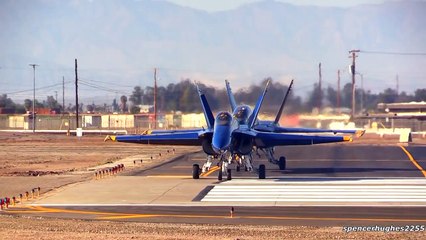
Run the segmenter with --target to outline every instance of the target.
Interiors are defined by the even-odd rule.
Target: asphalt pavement
[[[191,179],[192,164],[196,163],[202,166],[206,156],[201,152],[182,156],[154,168],[142,170],[136,168],[125,172],[115,177],[70,185],[48,194],[28,205],[8,210],[8,214],[23,214],[70,218],[96,219],[119,221],[166,222],[208,223],[218,223],[338,226],[354,224],[368,225],[375,224],[383,225],[398,224],[426,224],[426,176],[424,172],[426,165],[426,147],[417,145],[404,147],[395,145],[326,144],[326,145],[282,147],[275,149],[276,156],[287,156],[287,169],[283,171],[263,158],[254,157],[255,166],[266,164],[267,179],[259,180],[256,172],[232,171],[232,181],[218,181],[216,170],[198,180]]]

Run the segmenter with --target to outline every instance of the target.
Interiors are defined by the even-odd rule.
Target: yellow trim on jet
[[[345,141],[352,142],[353,140],[351,136],[343,136],[343,140]]]

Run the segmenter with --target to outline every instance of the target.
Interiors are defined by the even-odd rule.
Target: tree
[[[332,108],[337,107],[337,91],[333,88],[330,86],[329,86],[326,91],[327,93],[326,99],[327,99],[329,106],[334,107]]]
[[[143,103],[149,105],[153,105],[154,99],[154,88],[152,87],[147,86],[145,89],[144,94],[142,100]]]
[[[414,101],[414,97],[413,95],[409,95],[404,91],[403,91],[398,95],[397,102],[409,102]]]
[[[139,114],[140,112],[140,108],[137,106],[133,105],[130,109],[130,113],[135,114]]]
[[[422,89],[417,89],[414,94],[414,100],[417,101],[426,101],[426,89],[424,88]]]
[[[31,108],[32,110],[32,100],[28,99],[25,99],[24,102],[24,106],[26,111],[30,111]]]
[[[15,108],[15,104],[11,99],[7,97],[7,94],[3,94],[1,95],[0,96],[0,107],[3,108],[13,108],[13,109]]]
[[[166,103],[167,99],[166,94],[166,88],[161,86],[157,88],[157,109],[160,111],[165,111],[166,107]]]
[[[134,105],[138,105],[142,104],[142,100],[143,98],[144,92],[141,88],[140,86],[135,86],[132,94],[129,98],[129,99],[133,104]]]
[[[52,109],[59,109],[60,107],[58,103],[54,97],[52,96],[48,96],[46,102],[46,107]]]
[[[341,107],[350,108],[352,107],[352,84],[350,83],[346,83],[348,84],[345,84],[341,92]]]
[[[306,103],[306,108],[308,111],[312,111],[315,108],[317,108],[321,106],[320,102],[321,100],[322,93],[322,89],[319,88],[319,84],[316,83],[315,82],[313,91],[309,94],[308,99]]]
[[[120,109],[122,113],[128,112],[127,101],[127,97],[124,95],[123,94],[120,98],[121,103],[120,104]]]
[[[395,103],[398,97],[398,95],[395,89],[389,88],[388,88],[384,90],[384,92],[379,94],[379,102],[386,103]]]
[[[94,104],[90,104],[86,106],[87,112],[92,113],[94,110],[95,109]]]
[[[118,106],[117,101],[118,100],[114,99],[112,105],[112,111],[114,112],[118,112],[119,110],[119,104]]]

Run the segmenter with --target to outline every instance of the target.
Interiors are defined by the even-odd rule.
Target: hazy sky
[[[210,11],[216,11],[227,10],[232,9],[245,4],[259,1],[263,0],[166,0],[174,3],[181,5],[203,10]],[[345,7],[349,7],[362,4],[379,4],[384,2],[387,0],[278,0],[276,1],[284,2],[297,5],[309,5],[324,6]]]
[[[42,100],[57,93],[61,98],[62,88],[62,77],[65,77],[65,99],[68,103],[73,101],[74,59],[79,58],[79,80],[87,82],[80,85],[81,99],[86,103],[110,103],[113,98],[123,94],[130,94],[134,86],[139,85],[143,87],[152,85],[153,67],[160,67],[158,84],[164,86],[186,78],[196,80],[212,86],[223,87],[223,79],[230,80],[234,89],[244,88],[269,76],[286,85],[294,78],[298,80],[294,88],[296,94],[302,96],[311,89],[318,76],[318,63],[322,62],[323,81],[328,84],[335,84],[337,68],[344,71],[342,85],[352,80],[346,70],[350,62],[346,52],[351,49],[396,52],[426,52],[426,41],[424,9],[407,7],[411,14],[401,5],[389,15],[382,13],[371,29],[367,24],[357,25],[360,19],[353,14],[345,15],[346,26],[350,21],[359,27],[354,28],[353,34],[333,21],[337,18],[330,15],[330,19],[324,22],[319,39],[313,38],[311,25],[296,25],[301,28],[296,31],[288,24],[272,22],[275,18],[268,19],[274,9],[270,9],[253,22],[265,37],[252,33],[243,20],[232,23],[233,13],[222,13],[212,14],[180,8],[162,3],[169,2],[183,6],[210,11],[229,10],[261,0],[151,0],[147,1],[137,0],[116,1],[92,0],[58,1],[36,0],[28,1],[0,0],[0,90],[0,95],[5,93],[17,102],[22,102],[26,98],[32,98],[33,86],[33,69],[27,64],[34,63],[39,65],[36,71],[36,96]],[[376,92],[395,86],[397,73],[401,90],[411,93],[417,88],[424,88],[426,58],[422,56],[369,55],[362,53],[357,62],[358,69],[364,73],[364,88]],[[350,7],[362,4],[378,4],[396,0],[343,0],[339,1],[275,0],[276,2],[303,5],[329,6],[349,9],[326,9],[332,12],[350,12]],[[236,18],[241,19],[249,15],[242,10]],[[240,33],[228,38],[231,29]],[[218,17],[222,15],[227,16],[222,25]],[[381,26],[379,34],[375,34],[377,23]],[[197,19],[201,22],[191,22],[187,19]],[[269,7],[282,4],[263,4]],[[143,12],[147,5],[153,8]],[[394,17],[399,11],[405,14]],[[412,0],[400,0],[405,4]],[[178,14],[191,13],[185,17]],[[156,25],[150,22],[156,18]],[[365,15],[365,19],[375,19]],[[333,47],[328,42],[337,43]],[[281,16],[279,11],[274,16]]]

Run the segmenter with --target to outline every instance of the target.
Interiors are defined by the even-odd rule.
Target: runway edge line
[[[418,168],[419,171],[421,171],[425,178],[426,176],[426,170],[423,169],[419,163],[415,160],[411,154],[404,146],[400,145],[398,146],[405,152],[409,159],[413,164],[414,165]]]

